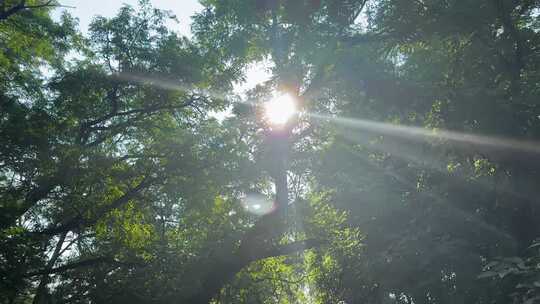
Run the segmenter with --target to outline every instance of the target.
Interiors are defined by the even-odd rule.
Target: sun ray
[[[472,145],[480,147],[505,150],[518,151],[529,153],[540,154],[540,143],[538,142],[490,136],[477,135],[453,131],[436,129],[431,130],[425,128],[392,124],[361,119],[345,118],[309,113],[308,115],[314,119],[328,121],[337,125],[385,135],[395,136],[418,141],[425,141],[429,139],[441,140],[445,140],[457,143]]]
[[[432,131],[428,129],[417,127],[403,126],[366,120],[326,116],[315,114],[309,114],[313,119],[329,121],[340,127],[339,131],[345,140],[356,144],[360,144],[370,151],[387,153],[421,167],[447,174],[449,178],[463,180],[468,177],[463,174],[449,174],[445,160],[433,154],[428,145],[419,145],[421,141],[436,140],[445,140],[451,142],[465,144],[464,148],[470,149],[474,147],[474,152],[488,155],[493,151],[505,151],[518,152],[532,154],[540,154],[540,143],[495,137],[482,136],[443,130]],[[530,196],[525,193],[518,192],[504,185],[498,185],[498,191],[525,200],[531,200]],[[494,186],[484,180],[478,180],[475,184],[487,190]],[[373,141],[374,135],[388,135],[392,140]],[[452,148],[458,148],[455,143]],[[365,131],[360,133],[357,131]]]

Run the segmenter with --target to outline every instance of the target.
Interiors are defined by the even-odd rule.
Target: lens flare
[[[264,195],[259,193],[249,193],[244,196],[241,200],[242,207],[248,212],[256,215],[260,216],[271,213],[275,210],[276,206],[274,202]]]
[[[276,125],[283,125],[287,123],[293,116],[297,111],[295,102],[293,98],[288,94],[283,94],[275,97],[264,105],[265,112],[265,116],[271,124]]]

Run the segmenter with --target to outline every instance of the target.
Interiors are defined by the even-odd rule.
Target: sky
[[[85,32],[93,18],[97,15],[108,17],[114,16],[120,7],[127,4],[137,7],[138,0],[60,0],[60,4],[70,7],[60,9],[60,11],[67,11],[80,20],[80,29]],[[170,10],[176,15],[181,24],[174,25],[173,23],[169,24],[172,29],[185,35],[190,35],[190,17],[204,8],[196,0],[150,0],[153,6],[160,9]]]
[[[138,0],[59,0],[61,4],[68,7],[58,9],[54,14],[57,18],[62,11],[66,11],[79,19],[79,27],[83,34],[87,32],[88,26],[96,15],[100,15],[106,17],[111,17],[115,15],[120,7],[127,4],[137,7]],[[167,25],[173,30],[187,36],[191,36],[190,25],[192,16],[203,9],[198,0],[150,0],[153,6],[160,9],[170,10],[178,19],[180,23],[171,22]],[[236,93],[240,94],[244,93],[247,89],[253,88],[256,84],[263,82],[269,79],[270,75],[263,64],[253,64],[246,72],[246,82],[235,85],[235,89]]]

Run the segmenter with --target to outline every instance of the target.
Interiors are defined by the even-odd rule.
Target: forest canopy
[[[171,11],[154,8],[149,0],[140,0],[137,6],[124,5],[111,17],[95,16],[86,32],[68,11],[55,18],[62,0],[0,0],[0,304],[112,303],[280,303],[340,303],[540,303],[540,0],[200,0],[203,9],[191,19],[192,36],[184,36],[174,29],[177,19]],[[241,95],[233,88],[246,80],[248,67],[266,62],[270,78]]]

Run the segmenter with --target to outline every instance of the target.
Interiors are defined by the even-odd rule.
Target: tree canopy
[[[111,18],[95,16],[86,35],[78,30],[77,19],[65,12],[59,19],[51,16],[62,1],[0,0],[0,283],[0,303],[348,303],[540,303],[540,190],[537,185],[540,175],[540,1],[481,0],[475,1],[443,0],[200,0],[204,9],[192,18],[192,37],[184,37],[168,25],[177,18],[170,12],[153,8],[149,0],[140,0],[137,7],[125,5]],[[265,102],[282,93],[295,100],[297,114],[278,127],[265,119]],[[267,61],[271,79],[240,95],[233,85],[246,80],[247,67]],[[223,120],[215,113],[229,113]]]

